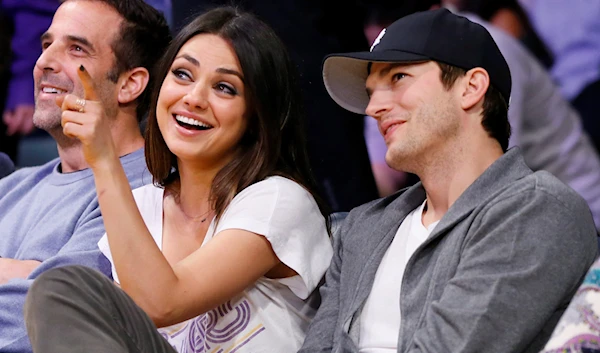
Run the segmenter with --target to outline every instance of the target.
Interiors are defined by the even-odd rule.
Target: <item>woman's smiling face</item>
[[[211,34],[198,34],[185,43],[178,52],[169,72],[163,82],[158,99],[156,113],[158,125],[168,147],[179,161],[204,164],[213,167],[223,166],[232,159],[236,152],[237,147],[248,126],[249,107],[245,93],[244,77],[236,54],[230,44],[219,36]]]

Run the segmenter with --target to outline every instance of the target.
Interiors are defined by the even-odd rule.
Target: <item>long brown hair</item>
[[[316,185],[309,166],[306,147],[303,109],[300,103],[300,94],[296,77],[296,70],[283,43],[270,27],[251,14],[230,6],[223,6],[211,10],[196,18],[181,30],[171,43],[162,59],[157,72],[157,80],[153,92],[145,142],[146,160],[155,184],[166,187],[179,179],[176,158],[168,148],[159,129],[156,117],[156,106],[162,82],[168,73],[174,59],[182,46],[196,35],[206,33],[217,35],[230,43],[236,54],[243,72],[249,107],[252,111],[247,130],[240,143],[237,155],[217,173],[211,186],[210,201],[214,208],[217,222],[233,198],[243,189],[272,175],[279,175],[292,179],[308,190],[314,197],[329,229],[328,208],[316,192]]]

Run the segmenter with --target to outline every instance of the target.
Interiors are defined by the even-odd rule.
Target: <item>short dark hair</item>
[[[144,67],[149,71],[150,77],[147,87],[137,100],[136,114],[139,122],[143,119],[148,111],[150,98],[150,89],[153,85],[155,67],[172,37],[166,20],[160,12],[142,0],[86,0],[101,2],[111,7],[123,17],[119,32],[111,45],[115,55],[115,63],[107,78],[115,82],[122,73],[137,67]]]
[[[235,195],[247,187],[272,175],[280,175],[292,179],[307,189],[314,197],[327,221],[329,231],[328,209],[316,192],[316,185],[309,166],[305,138],[304,113],[301,104],[296,70],[286,49],[280,39],[270,27],[249,12],[243,12],[234,6],[221,6],[213,9],[196,18],[182,29],[170,44],[159,65],[152,96],[145,143],[146,160],[155,184],[165,187],[179,179],[176,158],[168,148],[159,129],[156,116],[156,107],[162,83],[169,72],[172,64],[181,47],[198,34],[214,34],[228,42],[235,52],[243,73],[248,106],[251,111],[247,129],[241,141],[235,157],[216,174],[211,187],[211,202],[215,210],[217,222]]]
[[[489,136],[495,138],[499,143],[504,153],[508,149],[508,145],[511,132],[511,128],[508,119],[508,104],[502,95],[497,89],[490,85],[488,88],[484,97],[483,110],[482,126]],[[440,78],[443,85],[446,89],[450,89],[458,78],[464,76],[467,71],[461,68],[436,61],[441,70]]]

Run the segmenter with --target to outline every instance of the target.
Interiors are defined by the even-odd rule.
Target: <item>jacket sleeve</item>
[[[325,275],[325,283],[320,287],[321,303],[316,315],[310,325],[303,346],[298,353],[318,353],[331,352],[334,344],[334,332],[337,327],[338,317],[339,317],[340,279],[342,260],[342,244],[341,235],[344,227],[340,227],[334,235],[334,245],[332,261]]]
[[[110,265],[108,261],[102,254],[97,246],[97,242],[104,232],[104,227],[99,208],[97,207],[82,219],[71,238],[61,249],[57,254],[47,259],[26,279],[14,279],[0,286],[0,351],[8,353],[13,352],[31,352],[31,349],[25,326],[23,315],[23,308],[28,289],[34,280],[42,273],[52,268],[76,264],[91,267],[110,277]]]
[[[424,320],[407,346],[405,352],[451,352],[455,353],[480,352],[537,352],[545,342],[532,342],[549,323],[556,323],[562,311],[557,312],[557,308],[564,308],[578,287],[597,254],[596,236],[589,210],[579,198],[575,203],[565,202],[542,190],[534,189],[517,194],[487,205],[475,219],[463,245],[460,262],[453,277],[445,286],[442,295],[426,311]]]

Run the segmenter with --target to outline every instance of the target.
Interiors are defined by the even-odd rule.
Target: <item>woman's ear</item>
[[[120,87],[118,94],[118,102],[121,104],[127,104],[132,102],[136,99],[143,93],[147,86],[149,81],[149,73],[147,69],[142,67],[137,67],[121,75],[119,83]]]
[[[481,102],[482,104],[486,93],[490,84],[488,72],[482,68],[477,67],[467,71],[467,72],[464,78],[464,89],[461,96],[461,108],[464,110],[469,110],[477,105]]]

